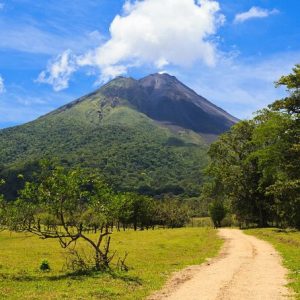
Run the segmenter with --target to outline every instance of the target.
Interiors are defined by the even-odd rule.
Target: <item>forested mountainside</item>
[[[133,190],[144,194],[157,195],[165,193],[197,195],[203,178],[202,172],[208,161],[207,150],[209,142],[230,128],[238,120],[200,96],[173,77],[167,74],[154,74],[139,80],[121,77],[113,80],[95,92],[72,102],[32,122],[0,131],[0,176],[6,179],[5,194],[10,198],[14,198],[21,182],[17,178],[18,173],[28,177],[37,169],[38,161],[45,158],[57,160],[65,166],[76,166],[95,169],[105,176],[106,180],[117,190]]]

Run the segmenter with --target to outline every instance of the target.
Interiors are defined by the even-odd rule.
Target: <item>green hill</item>
[[[5,178],[7,182],[4,192],[9,198],[14,198],[17,190],[22,183],[17,179],[17,174],[21,173],[28,177],[37,169],[37,162],[43,158],[56,159],[66,166],[79,166],[101,172],[109,183],[117,190],[134,190],[145,194],[158,195],[163,193],[184,194],[190,196],[197,195],[201,183],[203,179],[202,171],[208,160],[206,153],[207,147],[205,140],[209,136],[216,136],[214,123],[209,124],[213,129],[212,133],[206,131],[203,135],[180,124],[166,120],[156,120],[144,110],[142,103],[147,97],[142,94],[143,90],[137,90],[135,85],[137,81],[125,78],[118,78],[91,94],[70,103],[34,121],[20,126],[0,130],[0,176]],[[172,107],[177,105],[171,103]]]

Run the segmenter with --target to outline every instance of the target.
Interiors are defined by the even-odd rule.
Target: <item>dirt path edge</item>
[[[272,245],[253,236],[247,235],[240,230],[234,229],[223,228],[218,230],[218,235],[225,241],[218,255],[212,259],[208,259],[200,265],[190,266],[180,271],[173,273],[170,278],[162,289],[149,296],[146,300],[162,300],[160,299],[178,300],[182,299],[189,300],[199,299],[203,300],[218,299],[270,299],[274,300],[289,299],[293,298],[293,294],[286,286],[288,282],[287,277],[287,271],[282,265],[282,259]]]

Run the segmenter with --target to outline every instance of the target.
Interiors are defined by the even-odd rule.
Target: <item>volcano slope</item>
[[[100,172],[115,189],[123,191],[137,191],[144,194],[159,195],[164,193],[183,194],[190,196],[197,195],[203,177],[202,172],[207,162],[207,145],[219,135],[228,129],[238,120],[197,94],[174,77],[167,74],[153,74],[139,80],[121,77],[115,79],[94,92],[70,103],[36,120],[23,125],[0,130],[0,177],[5,178],[7,183],[2,191],[10,199],[16,198],[16,190],[23,185],[17,178],[17,174],[23,173],[28,180],[38,168],[38,161],[43,158],[54,159],[68,167],[78,166]]]

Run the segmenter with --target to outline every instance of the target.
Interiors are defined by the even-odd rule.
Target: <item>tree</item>
[[[222,201],[216,200],[209,204],[209,210],[210,216],[214,224],[215,229],[216,228],[221,227],[221,223],[224,218],[225,218],[226,214],[226,210]]]
[[[4,197],[1,193],[0,196],[0,229],[2,229],[5,225],[5,206]],[[4,184],[5,182],[4,180],[0,179],[0,186]]]
[[[190,212],[188,206],[178,199],[174,198],[169,198],[167,197],[162,200],[156,202],[154,213],[154,221],[156,224],[165,226],[169,228],[176,228],[183,227],[190,219]]]
[[[230,131],[221,136],[209,149],[211,161],[207,171],[211,179],[210,188],[206,190],[206,196],[215,199],[229,202],[232,211],[241,222],[258,224],[260,226],[265,226],[275,221],[277,225],[286,226],[300,227],[300,179],[299,175],[300,163],[300,65],[296,65],[292,73],[286,76],[282,76],[276,84],[278,86],[286,86],[290,96],[276,101],[267,108],[257,112],[254,119],[247,121],[242,121],[232,127]]]
[[[288,201],[285,199],[280,200],[276,195],[270,192],[275,183],[279,180],[281,181],[283,178],[287,178],[283,171],[284,165],[286,163],[285,158],[290,148],[286,133],[291,121],[289,115],[276,112],[266,109],[258,112],[257,116],[254,118],[256,125],[253,135],[253,142],[256,146],[256,148],[250,155],[251,158],[257,160],[260,173],[259,184],[258,189],[264,193],[264,198],[269,200],[269,206],[268,208],[270,216],[270,221],[275,221],[279,226],[279,223],[283,224],[287,219],[290,214],[288,211]]]
[[[30,182],[26,182],[24,189],[20,191],[20,195],[17,201],[9,204],[7,224],[10,230],[19,231],[26,231],[36,235],[43,239],[57,239],[62,247],[66,248],[73,244],[80,239],[85,241],[91,246],[94,251],[94,268],[97,270],[107,269],[112,258],[109,252],[111,231],[109,230],[108,223],[110,212],[110,204],[114,195],[108,187],[99,177],[91,175],[87,175],[79,169],[66,171],[63,167],[58,167],[50,168],[44,165],[40,183]],[[97,240],[93,240],[87,233],[91,230],[91,227],[99,231]]]
[[[153,203],[154,203],[152,199],[146,196],[139,195],[134,193],[128,193],[128,198],[131,203],[131,207],[130,222],[131,223],[133,224],[134,230],[137,230],[138,226],[143,230],[146,226],[146,228],[152,226],[152,221]]]
[[[294,115],[297,117],[299,123],[300,103],[300,64],[297,64],[293,69],[293,73],[289,74],[290,75],[283,76],[275,83],[276,87],[283,86],[285,86],[290,95],[269,105],[269,108],[276,111],[283,111],[289,114]]]
[[[282,208],[284,217],[287,223],[300,229],[300,155],[300,65],[298,64],[293,68],[293,72],[291,74],[281,77],[276,84],[276,86],[286,86],[289,96],[275,102],[269,106],[270,110],[278,113],[287,117],[288,119],[284,127],[284,131],[278,136],[277,141],[280,140],[284,142],[285,148],[280,157],[280,161],[278,162],[279,170],[277,177],[274,183],[267,188],[267,193],[275,198]]]
[[[249,223],[249,222],[258,223],[260,227],[265,225],[267,220],[267,204],[264,200],[264,194],[258,189],[260,174],[257,159],[251,157],[250,155],[256,147],[252,141],[252,137],[255,125],[252,121],[242,121],[231,128],[231,130],[220,137],[216,142],[212,144],[209,150],[209,154],[211,158],[211,162],[207,170],[208,175],[212,178],[211,198],[229,202],[232,210],[236,214],[238,221]]]

